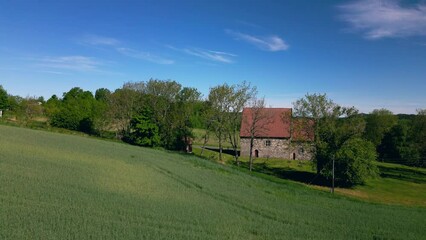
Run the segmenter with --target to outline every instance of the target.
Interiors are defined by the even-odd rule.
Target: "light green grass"
[[[202,129],[192,129],[192,132],[194,136],[194,140],[193,144],[196,145],[203,145],[204,141],[204,137],[206,130]],[[215,134],[214,132],[211,132],[209,136],[209,139],[206,145],[207,146],[218,147],[219,143],[218,139]],[[227,141],[223,141],[223,148],[232,148],[232,145],[226,140]]]
[[[417,205],[426,207],[426,169],[410,167],[395,164],[385,163],[377,163],[381,173],[381,176],[375,179],[369,180],[365,185],[357,186],[352,189],[338,189],[337,192],[374,202],[380,202],[390,204]]]
[[[422,239],[426,234],[424,223],[426,209],[418,207],[403,207],[366,203],[328,194],[288,181],[272,182],[232,168],[196,157],[87,138],[5,126],[0,126],[0,239],[331,239]]]
[[[395,164],[376,162],[380,172],[380,176],[374,179],[368,180],[365,185],[357,186],[353,188],[336,188],[335,193],[367,201],[379,203],[413,206],[422,206],[426,207],[426,169],[406,166]],[[278,159],[254,158],[255,171],[279,177],[284,179],[288,179],[307,184],[313,188],[327,192],[331,191],[329,187],[319,186],[315,186],[315,180],[317,176],[311,161],[299,161]],[[204,155],[206,158],[217,161],[218,157],[218,153],[214,151],[205,150]],[[234,164],[234,158],[230,155],[224,154],[223,158],[227,164]],[[244,167],[248,165],[248,157],[239,157]],[[194,149],[195,155],[200,155],[200,149]]]

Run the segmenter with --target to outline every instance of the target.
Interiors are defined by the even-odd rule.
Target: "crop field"
[[[384,205],[359,201],[309,188],[301,184],[284,180],[272,181],[194,156],[138,147],[84,137],[39,131],[0,125],[0,239],[423,239],[426,234],[426,208]]]

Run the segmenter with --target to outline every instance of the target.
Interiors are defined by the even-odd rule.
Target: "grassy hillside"
[[[216,163],[194,157],[87,138],[12,127],[0,126],[0,239],[194,239],[345,239],[349,238],[372,239],[422,239],[426,234],[424,227],[426,212],[425,208],[391,206],[355,201],[308,188],[300,184],[284,181],[277,183],[253,176]]]
[[[379,203],[413,206],[421,206],[426,207],[426,169],[395,164],[379,162],[375,162],[380,171],[380,175],[374,179],[369,179],[365,185],[361,185],[350,188],[336,188],[335,193],[354,198]],[[324,191],[329,192],[331,182],[320,178],[317,174],[311,161],[299,161],[269,158],[254,158],[254,171],[275,176],[282,179],[286,179],[303,183],[310,187]],[[217,162],[218,156],[218,152],[205,149],[202,156]],[[232,155],[223,154],[224,164],[230,164],[235,165],[235,161]],[[248,157],[240,157],[241,166],[248,169]],[[201,148],[193,148],[195,155],[201,156]]]

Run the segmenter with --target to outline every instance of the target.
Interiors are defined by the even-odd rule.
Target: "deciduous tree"
[[[273,120],[272,116],[265,108],[265,102],[264,98],[259,99],[255,98],[250,100],[249,109],[246,109],[247,113],[243,113],[243,120],[245,124],[249,128],[245,129],[250,136],[249,153],[249,170],[252,171],[253,167],[253,158],[252,154],[253,154],[254,141],[255,137],[261,135],[268,130],[268,126]]]
[[[392,112],[386,109],[374,109],[366,118],[366,127],[364,135],[366,139],[370,141],[377,147],[381,142],[385,134],[390,131],[393,126],[397,124],[398,119]]]
[[[363,135],[365,128],[365,121],[358,113],[357,109],[353,107],[343,107],[335,103],[324,94],[307,94],[305,97],[298,100],[294,103],[294,114],[296,117],[309,118],[314,120],[316,124],[306,124],[310,131],[314,131],[315,135],[315,156],[314,160],[316,163],[317,172],[327,178],[333,175],[333,166],[336,166],[335,170],[339,176],[345,176],[344,172],[349,170],[343,166],[354,166],[356,165],[333,164],[338,161],[342,161],[342,154],[337,154],[348,141],[359,138]],[[348,183],[351,179],[340,178],[341,182]],[[356,168],[349,171],[356,171],[363,168]],[[358,154],[361,152],[353,150],[354,154]],[[352,156],[357,160],[360,156]],[[364,143],[360,143],[359,146],[364,146]],[[367,176],[363,174],[361,176]]]
[[[244,107],[251,98],[256,95],[256,88],[245,82],[238,85],[232,85],[224,84],[211,88],[209,93],[208,100],[211,105],[213,113],[212,123],[212,127],[219,143],[219,160],[222,161],[223,142],[227,139],[233,148],[236,163],[239,164],[238,159],[238,147],[239,143],[238,139],[239,129],[241,121],[241,112]]]
[[[0,110],[1,110],[5,111],[9,106],[9,99],[7,91],[4,89],[2,85],[0,85]]]

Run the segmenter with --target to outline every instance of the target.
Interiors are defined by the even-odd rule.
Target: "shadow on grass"
[[[331,180],[323,177],[313,172],[305,171],[288,167],[275,167],[269,166],[264,162],[258,162],[254,164],[254,171],[265,174],[274,176],[282,179],[286,179],[295,181],[307,184],[327,187],[331,187]],[[379,164],[380,178],[386,178],[395,179],[407,182],[411,182],[421,184],[426,184],[426,173],[419,170],[395,166],[380,166]],[[335,187],[351,188],[352,186],[341,182],[335,181]],[[232,149],[223,149],[223,153],[233,155],[234,153]],[[239,167],[249,168],[248,162],[241,162]],[[214,147],[206,147],[205,149],[217,152],[219,152],[219,149]],[[228,161],[228,164],[236,165],[235,161]]]
[[[311,172],[296,170],[289,168],[278,168],[270,167],[265,163],[253,163],[253,170],[257,172],[275,176],[280,178],[285,179],[291,180],[307,184],[330,187],[331,185],[330,181],[319,175],[315,173]],[[249,162],[241,162],[240,166],[249,169]]]
[[[380,171],[380,176],[383,178],[390,178],[404,181],[416,183],[421,184],[425,184],[426,182],[426,173],[421,172],[414,169],[410,169],[399,167],[379,166],[378,167]]]
[[[226,154],[234,156],[235,153],[233,149],[227,148],[223,148],[222,151],[223,154]],[[204,148],[211,151],[218,152],[219,154],[219,148],[215,147],[211,147],[207,146]],[[240,155],[240,151],[238,149],[237,154]]]

